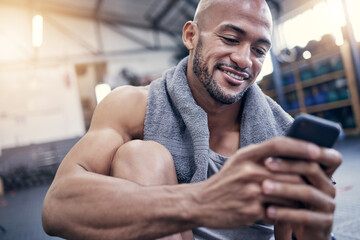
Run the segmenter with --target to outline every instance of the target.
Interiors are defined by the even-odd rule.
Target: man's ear
[[[194,48],[196,45],[196,40],[198,33],[198,28],[196,24],[192,21],[187,21],[189,22],[186,22],[183,28],[182,37],[184,45],[186,46],[189,51],[194,49]]]

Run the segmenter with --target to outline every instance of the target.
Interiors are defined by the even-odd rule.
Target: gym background
[[[41,228],[41,211],[42,201],[60,163],[67,152],[87,130],[95,107],[112,89],[122,85],[146,85],[160,76],[164,70],[174,65],[188,53],[181,43],[181,32],[183,24],[193,16],[198,0],[42,0],[0,0],[0,239],[56,239],[46,235]],[[269,4],[274,18],[273,48],[267,59],[258,82],[265,93],[274,99],[293,116],[301,112],[305,112],[338,122],[343,126],[343,132],[335,147],[343,154],[344,162],[335,175],[337,183],[337,208],[335,214],[334,232],[339,240],[360,240],[360,179],[356,170],[360,168],[360,109],[359,105],[360,81],[360,0],[270,0]]]

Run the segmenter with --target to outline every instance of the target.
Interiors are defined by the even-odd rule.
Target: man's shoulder
[[[143,87],[127,86],[122,86],[113,90],[103,101],[99,106],[106,110],[110,110],[113,114],[117,114],[124,118],[129,118],[126,116],[135,116],[139,114],[145,114],[147,103],[149,88],[148,86]],[[105,106],[100,106],[103,104]]]
[[[146,101],[147,99],[148,94],[149,90],[149,86],[136,87],[134,86],[127,85],[125,86],[121,86],[115,89],[111,92],[107,98],[111,101],[115,101],[119,103],[127,102],[132,102],[128,100],[139,101]]]
[[[147,100],[149,88],[147,87],[122,86],[113,90],[107,97],[102,100],[96,108],[93,118],[93,123],[92,121],[93,128],[111,128],[116,130],[124,135],[129,136],[129,138],[139,137],[142,133],[143,126],[147,105]]]

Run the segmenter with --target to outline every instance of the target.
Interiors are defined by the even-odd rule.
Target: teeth
[[[238,80],[243,80],[244,78],[240,76],[230,72],[226,71],[225,72],[226,74]]]

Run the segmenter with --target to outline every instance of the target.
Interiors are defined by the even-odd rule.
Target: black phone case
[[[331,148],[335,143],[341,131],[341,126],[337,123],[324,119],[308,114],[299,114],[295,119],[293,123],[287,132],[286,136],[295,138],[311,142],[323,147]]]

